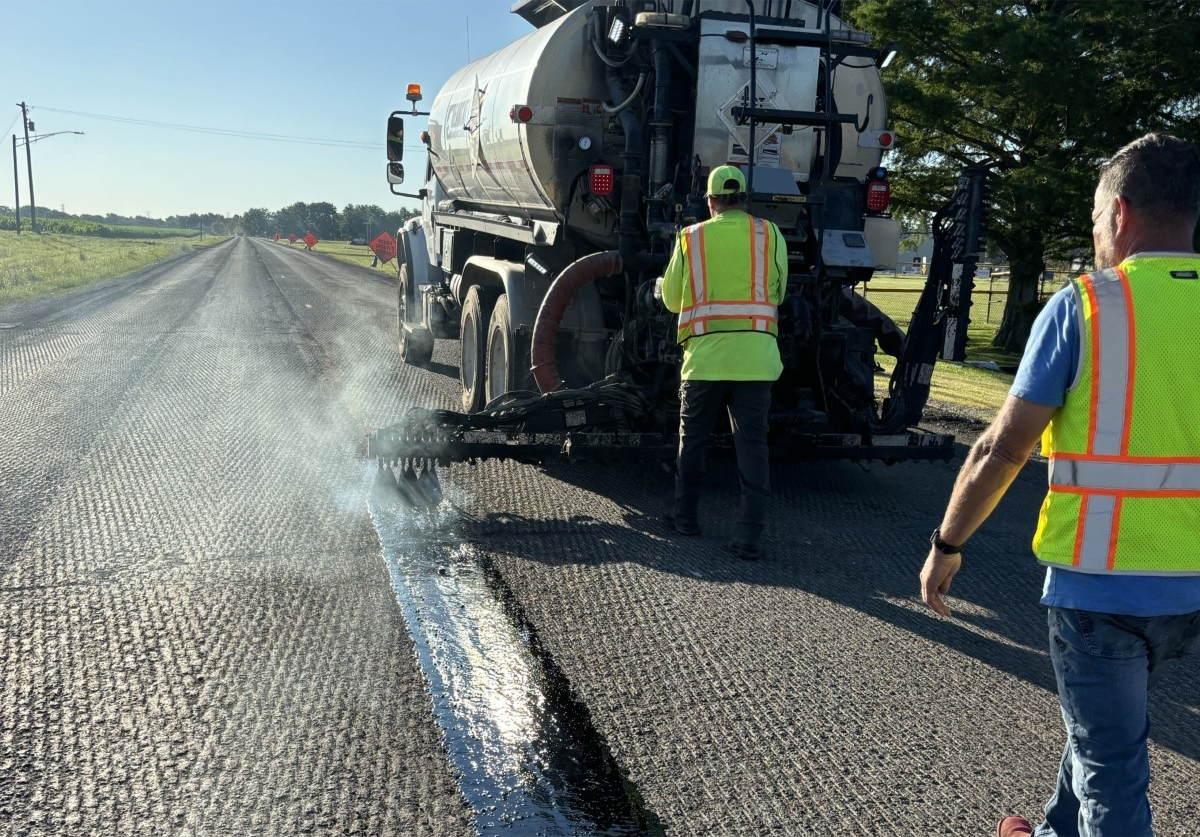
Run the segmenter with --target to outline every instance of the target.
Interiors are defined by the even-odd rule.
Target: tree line
[[[76,215],[45,207],[35,207],[38,223],[43,232],[70,234],[105,235],[109,237],[122,237],[122,228],[130,228],[127,237],[146,237],[150,228],[161,228],[164,233],[177,234],[182,231],[221,235],[242,234],[269,238],[277,232],[285,237],[291,233],[301,237],[310,232],[322,240],[352,240],[358,238],[372,239],[384,230],[394,235],[399,227],[418,213],[407,209],[385,211],[377,205],[349,204],[339,211],[333,204],[326,202],[305,203],[298,202],[275,211],[254,207],[239,215],[227,216],[216,213],[190,213],[157,219],[141,215],[135,216],[82,214]],[[15,230],[16,217],[12,208],[0,205],[0,230]],[[20,209],[22,229],[29,230],[31,209],[26,205]]]
[[[301,237],[310,232],[322,240],[350,240],[364,237],[369,241],[381,232],[386,231],[394,235],[399,227],[418,213],[407,209],[385,211],[377,205],[348,204],[340,212],[333,204],[326,202],[305,203],[298,202],[274,211],[262,208],[249,208],[239,218],[239,228],[245,235],[267,237],[279,233],[285,237],[292,232]]]

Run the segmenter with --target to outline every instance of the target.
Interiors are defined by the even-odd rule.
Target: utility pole
[[[36,205],[34,193],[31,153],[29,134],[31,124],[27,116],[27,108],[25,103],[23,102],[17,104],[22,109],[22,118],[24,129],[25,146],[27,157],[27,164],[30,198],[31,229],[34,233],[38,232],[36,218]]]
[[[19,235],[21,231],[21,223],[19,189],[18,156],[17,158],[17,136],[12,134],[13,150],[14,180],[15,204],[16,231]]]

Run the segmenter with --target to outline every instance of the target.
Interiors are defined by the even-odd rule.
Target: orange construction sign
[[[290,233],[287,237],[290,244],[294,244],[297,239],[297,237],[294,233]]]
[[[388,232],[384,231],[378,236],[370,242],[369,247],[375,254],[381,262],[385,264],[396,256],[397,252],[397,243]]]
[[[275,241],[279,241],[282,235],[278,232],[274,234],[273,238]]]
[[[307,249],[312,249],[318,241],[317,237],[310,232],[303,239]]]

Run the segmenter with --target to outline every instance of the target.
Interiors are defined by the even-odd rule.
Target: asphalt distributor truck
[[[456,339],[460,345],[461,412],[412,408],[398,423],[371,434],[367,451],[404,486],[435,486],[434,465],[481,459],[672,460],[676,454],[682,350],[676,341],[676,319],[653,294],[682,228],[706,219],[706,177],[713,166],[741,166],[748,184],[748,212],[776,222],[787,241],[788,272],[777,337],[785,370],[773,389],[769,437],[773,458],[901,461],[951,458],[954,438],[918,428],[936,358],[961,360],[982,223],[986,171],[965,169],[947,206],[933,217],[934,256],[907,334],[895,340],[897,361],[885,395],[876,396],[876,340],[891,322],[854,292],[879,268],[896,265],[901,227],[888,214],[890,190],[882,156],[897,140],[887,125],[881,70],[892,56],[838,18],[828,0],[518,0],[511,9],[535,27],[527,36],[456,71],[423,113],[419,84],[407,88],[411,109],[389,116],[387,178],[395,194],[421,199],[421,212],[398,232],[398,348],[405,364],[428,364],[436,338]],[[420,188],[404,193],[405,117],[428,117]],[[716,434],[709,455],[731,452],[731,438]]]

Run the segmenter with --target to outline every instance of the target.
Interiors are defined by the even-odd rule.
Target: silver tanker
[[[536,27],[527,36],[453,73],[425,113],[417,110],[420,89],[410,85],[412,108],[389,117],[387,175],[394,193],[421,199],[421,214],[399,231],[399,347],[406,363],[428,363],[436,337],[459,340],[462,392],[463,426],[508,432],[563,431],[581,451],[578,433],[617,426],[625,435],[608,448],[636,447],[668,459],[677,415],[678,350],[672,317],[652,293],[681,228],[708,217],[703,198],[708,170],[724,163],[740,164],[748,176],[750,213],[775,220],[789,242],[788,290],[780,312],[780,346],[786,370],[774,390],[772,442],[781,453],[861,459],[946,458],[950,438],[917,430],[933,359],[924,347],[898,366],[890,398],[880,404],[874,386],[876,341],[894,355],[916,344],[852,291],[879,267],[895,269],[900,225],[888,215],[890,189],[882,155],[893,145],[880,70],[891,57],[820,5],[799,0],[554,0],[519,0],[512,9]],[[404,118],[427,116],[423,185],[415,193],[403,193]],[[955,310],[913,319],[925,347],[970,304],[954,293]],[[520,455],[510,439],[485,455]],[[960,246],[952,253],[959,267],[973,255]]]

